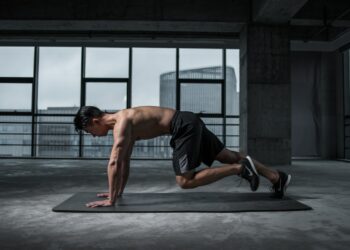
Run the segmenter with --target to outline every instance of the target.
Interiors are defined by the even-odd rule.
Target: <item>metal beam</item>
[[[295,26],[320,26],[318,27],[324,26],[324,22],[323,20],[315,19],[293,19],[290,21],[290,25]],[[350,27],[350,20],[336,20],[330,25],[333,27],[343,27],[345,28]]]
[[[253,16],[253,21],[255,22],[275,24],[288,23],[291,18],[303,7],[308,0],[292,0],[294,1],[288,0],[253,0],[252,10]]]
[[[337,38],[337,39],[330,41],[310,41],[306,42],[298,40],[291,41],[291,50],[294,51],[325,51],[331,52],[336,50],[340,50],[341,51],[349,47],[350,47],[350,29],[342,35]]]
[[[4,32],[9,31],[38,31],[57,32],[61,31],[68,32],[66,31],[75,32],[81,31],[98,32],[173,32],[171,33],[182,32],[208,33],[212,32],[217,33],[217,32],[226,33],[239,33],[245,22],[220,22],[170,21],[98,21],[100,20],[92,21],[85,21],[81,20],[77,21],[71,20],[48,20],[44,21],[38,20],[0,20],[0,31]]]

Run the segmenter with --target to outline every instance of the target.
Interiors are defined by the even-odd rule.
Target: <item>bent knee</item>
[[[183,189],[189,189],[195,187],[192,185],[192,181],[187,179],[184,177],[180,176],[176,176],[176,181],[179,186]]]

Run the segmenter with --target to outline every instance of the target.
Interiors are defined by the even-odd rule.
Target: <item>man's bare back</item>
[[[131,136],[133,141],[152,138],[166,134],[170,134],[170,124],[173,117],[176,111],[170,108],[165,108],[154,106],[141,106],[137,107],[126,109],[121,110],[115,113],[116,124],[123,119],[128,118],[131,122]]]

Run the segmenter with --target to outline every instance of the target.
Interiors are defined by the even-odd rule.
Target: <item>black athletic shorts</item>
[[[173,167],[176,175],[180,175],[198,167],[202,162],[210,167],[218,154],[225,146],[211,131],[207,129],[203,121],[197,115],[192,112],[186,111],[179,111],[177,110],[171,121],[170,132],[172,136],[170,141],[170,145],[173,149]]]

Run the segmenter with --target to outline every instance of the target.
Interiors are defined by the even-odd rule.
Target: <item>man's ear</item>
[[[98,122],[100,122],[98,118],[93,118],[92,121],[92,125],[95,125],[96,123],[96,125],[100,123]]]

